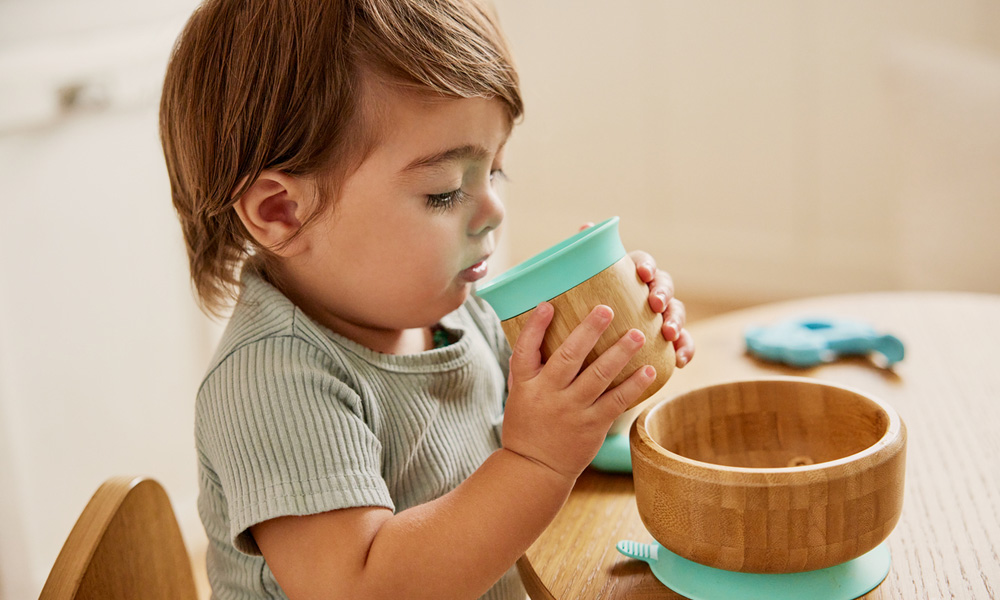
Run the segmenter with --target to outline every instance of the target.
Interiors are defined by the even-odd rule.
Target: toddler
[[[554,310],[542,302],[511,350],[491,309],[469,292],[484,275],[505,212],[496,192],[508,136],[523,110],[516,73],[492,12],[474,0],[209,0],[194,12],[175,47],[168,67],[161,105],[161,133],[174,203],[183,229],[194,287],[205,309],[219,315],[235,300],[228,325],[197,396],[195,429],[199,472],[199,511],[209,539],[208,570],[214,598],[524,598],[514,563],[555,516],[578,476],[596,454],[611,424],[654,378],[653,367],[642,368],[616,388],[607,387],[645,340],[634,329],[581,372],[582,362],[614,315],[599,305],[544,364],[538,348]],[[694,349],[670,280],[645,253],[633,253],[640,277],[650,285],[649,306],[665,315],[663,335],[674,342],[679,367],[689,361]]]

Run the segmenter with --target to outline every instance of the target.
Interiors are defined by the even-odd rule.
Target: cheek
[[[457,261],[455,251],[440,240],[424,238],[417,241],[408,257],[409,269],[409,278],[413,285],[427,289],[428,293],[433,294],[435,289],[439,290],[449,285],[458,273]]]
[[[423,232],[410,230],[384,236],[379,242],[368,245],[368,256],[365,261],[369,269],[377,272],[371,274],[383,279],[379,287],[396,287],[423,298],[431,297],[445,287],[457,276],[459,259],[455,249],[431,232]]]

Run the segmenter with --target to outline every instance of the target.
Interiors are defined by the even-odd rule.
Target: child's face
[[[505,215],[497,190],[504,146],[511,129],[502,102],[488,99],[432,100],[394,93],[379,98],[384,132],[380,144],[345,182],[331,214],[306,230],[308,250],[294,261],[291,281],[296,288],[295,299],[306,312],[331,328],[364,343],[364,331],[383,333],[432,325],[464,302],[473,283],[486,275],[485,261],[496,248],[497,228]]]

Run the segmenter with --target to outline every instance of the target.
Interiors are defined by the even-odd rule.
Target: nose
[[[469,224],[469,236],[478,237],[497,229],[502,222],[505,215],[505,209],[501,200],[495,189],[489,188],[479,197],[479,201],[476,204],[476,211],[472,219]]]

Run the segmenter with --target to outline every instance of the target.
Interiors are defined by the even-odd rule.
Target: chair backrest
[[[40,600],[119,600],[143,598],[153,600],[197,600],[197,593],[190,561],[176,518],[165,490],[156,480],[140,477],[114,477],[102,484],[81,514],[59,554],[40,595]]]

